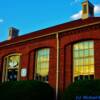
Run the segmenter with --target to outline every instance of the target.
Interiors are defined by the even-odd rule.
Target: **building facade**
[[[94,11],[93,13],[94,6],[88,1],[86,1],[82,3],[82,11],[83,9],[82,15],[82,19],[77,20],[66,23],[52,27],[34,32],[30,33],[26,35],[14,37],[10,36],[10,39],[6,41],[0,43],[0,81],[4,82],[14,80],[14,81],[19,80],[38,80],[43,81],[48,83],[55,89],[57,94],[58,89],[62,90],[62,91],[67,87],[73,82],[77,80],[92,79],[96,79],[100,78],[100,17],[94,17]],[[13,33],[12,34],[10,30],[10,34],[12,35]],[[14,35],[16,35],[15,32]]]

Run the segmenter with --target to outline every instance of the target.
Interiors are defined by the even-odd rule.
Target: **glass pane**
[[[84,54],[82,49],[81,51],[80,49],[79,53],[79,57],[83,57]]]
[[[74,56],[75,58],[79,57],[79,53],[78,55],[79,52],[78,51],[74,51]]]
[[[38,67],[36,71],[37,73],[38,75],[41,71],[40,67],[39,69]]]
[[[42,50],[40,51],[38,51],[38,56],[42,56],[43,54]]]
[[[88,67],[89,66],[84,66],[84,72],[86,76],[87,74],[88,76],[89,72],[88,70],[89,70]]]
[[[89,63],[89,58],[84,58],[84,65],[88,65]]]
[[[83,66],[79,66],[79,70],[78,68],[79,72],[79,75],[82,75],[83,73]]]
[[[75,44],[74,46],[74,50],[78,50],[78,44]]]
[[[89,51],[89,56],[93,56],[94,55],[94,51],[95,50],[91,49]]]
[[[17,74],[18,74],[17,70],[13,69],[12,70],[8,70],[8,79],[7,77],[8,81],[16,81],[17,79]]]
[[[95,58],[91,57],[89,59],[89,65],[94,64],[94,59]]]
[[[88,42],[84,42],[84,49],[88,49],[89,47],[89,46]]]
[[[44,55],[48,56],[49,54],[49,50],[46,49],[44,52]]]
[[[8,67],[11,68],[19,67],[20,56],[12,55],[13,56],[9,56],[8,59]]]
[[[84,55],[85,57],[89,56],[89,51],[88,50],[84,50]]]
[[[45,56],[48,56],[48,53],[46,49],[43,51],[43,55]]]
[[[37,65],[37,69],[38,71],[41,67],[41,63],[38,63]]]
[[[48,59],[49,61],[48,56],[44,56],[43,59],[43,61],[48,61]]]
[[[94,75],[90,75],[90,79],[94,79]]]
[[[91,42],[93,41],[89,42],[89,48],[93,48],[93,42]]]
[[[78,64],[79,60],[77,59],[74,60],[74,65],[78,65],[79,63]]]
[[[83,80],[83,75],[80,75],[79,78],[79,80]]]
[[[89,73],[92,74],[94,73],[94,66],[92,65],[90,66],[89,67]]]
[[[43,76],[47,76],[48,74],[48,69],[42,69],[40,75]]]
[[[41,65],[42,70],[44,68],[48,68],[48,63],[47,62],[43,62]]]
[[[78,73],[78,66],[75,66],[74,69],[74,73]]]
[[[79,60],[79,64],[77,65],[83,65],[83,59],[81,58],[82,59],[77,59]]]
[[[89,79],[89,77],[90,76],[86,75],[84,77],[85,80]]]
[[[77,50],[81,50],[85,48],[84,47],[83,43],[79,43],[79,49]]]

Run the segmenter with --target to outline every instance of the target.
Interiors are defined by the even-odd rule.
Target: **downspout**
[[[57,50],[57,54],[55,55],[57,55],[57,59],[56,64],[57,62],[56,71],[56,100],[58,100],[58,96],[59,86],[59,35],[60,34],[56,33],[56,38],[57,42],[56,40],[57,44],[57,48],[56,46]]]

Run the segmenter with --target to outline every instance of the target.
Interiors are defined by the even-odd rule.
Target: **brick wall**
[[[100,25],[98,25],[99,27],[95,26],[88,27],[84,28],[77,29],[70,31],[63,32],[59,34],[59,43],[60,49],[59,47],[60,52],[59,57],[60,55],[59,62],[60,66],[59,67],[59,89],[63,91],[65,88],[66,87],[73,82],[73,57],[72,52],[73,44],[80,41],[90,40],[94,40],[95,42],[95,48],[94,46],[95,52],[95,78],[100,78],[100,45]],[[23,68],[27,68],[27,76],[25,77],[20,77],[21,80],[25,80],[29,79],[30,80],[34,79],[35,65],[35,54],[36,50],[40,49],[45,47],[50,48],[50,59],[49,66],[50,64],[49,71],[49,84],[54,88],[56,88],[56,72],[57,52],[57,42],[55,34],[50,36],[44,37],[31,40],[26,42],[18,43],[10,45],[3,47],[0,48],[0,72],[2,72],[3,64],[3,62],[2,61],[5,56],[12,53],[20,53],[21,55],[21,64],[20,69]],[[1,78],[0,79],[1,81]]]

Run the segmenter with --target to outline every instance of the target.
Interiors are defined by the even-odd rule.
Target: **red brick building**
[[[20,36],[18,36],[18,30],[11,28],[9,34],[9,40],[0,43],[0,79],[3,83],[5,81],[16,80],[38,80],[47,82],[54,88],[55,88],[57,94],[58,89],[62,90],[70,84],[76,80],[91,79],[96,79],[100,78],[100,17],[94,17],[94,6],[88,1],[86,1],[82,3],[82,10],[83,10],[81,19],[73,21],[59,25],[45,29],[30,33],[26,35]]]

